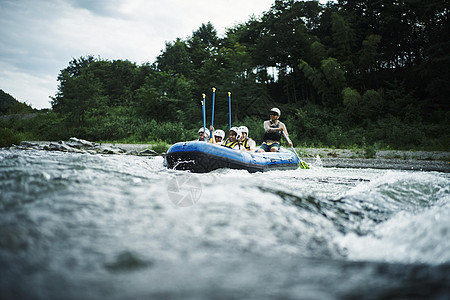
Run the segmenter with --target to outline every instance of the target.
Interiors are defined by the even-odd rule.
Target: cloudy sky
[[[165,41],[174,41],[177,37],[185,39],[202,25],[210,21],[222,36],[226,28],[247,21],[251,15],[259,16],[270,8],[274,0],[90,0],[0,0],[0,88],[20,101],[30,104],[35,108],[47,108],[51,106],[49,96],[55,96],[58,84],[56,79],[61,69],[67,67],[70,60],[82,56],[92,55],[111,60],[118,59],[127,59],[139,65],[146,62],[152,63],[165,47]]]

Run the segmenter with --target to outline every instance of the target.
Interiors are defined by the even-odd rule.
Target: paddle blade
[[[310,169],[309,165],[305,162],[304,161],[300,161],[299,166],[300,169]]]

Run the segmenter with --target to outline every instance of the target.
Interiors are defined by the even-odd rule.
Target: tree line
[[[168,42],[155,62],[141,65],[125,60],[109,60],[91,56],[75,58],[58,75],[58,91],[52,100],[52,111],[44,116],[51,119],[41,124],[42,129],[52,123],[46,134],[61,138],[72,135],[93,140],[119,140],[128,139],[136,141],[160,140],[172,143],[177,141],[193,139],[197,130],[202,124],[201,94],[207,93],[207,116],[210,121],[211,112],[212,86],[217,89],[214,121],[218,128],[228,129],[228,90],[232,93],[232,125],[247,125],[253,138],[260,142],[262,135],[262,121],[268,117],[268,109],[278,106],[296,145],[343,147],[375,145],[380,147],[448,150],[450,115],[449,111],[450,53],[448,7],[444,1],[390,0],[353,0],[330,2],[323,6],[317,1],[276,0],[267,12],[226,30],[224,36],[219,36],[211,23],[203,24],[187,38]]]

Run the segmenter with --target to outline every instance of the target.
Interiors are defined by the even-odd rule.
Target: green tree
[[[329,99],[330,102],[339,103],[340,101],[340,93],[342,89],[345,84],[346,80],[343,68],[338,62],[336,58],[328,58],[323,60],[321,64],[321,70],[328,83],[329,89],[329,93],[333,99]]]
[[[424,140],[435,141],[435,145],[445,148],[448,137],[450,63],[448,8],[445,1],[338,0],[322,5],[317,1],[276,0],[268,12],[228,29],[223,37],[219,37],[211,23],[203,24],[187,38],[168,42],[155,63],[138,66],[128,61],[110,61],[90,56],[72,60],[60,74],[58,92],[52,103],[54,110],[81,133],[92,136],[126,137],[133,136],[147,139],[151,136],[163,137],[162,131],[153,130],[150,124],[163,124],[172,139],[181,138],[174,126],[181,124],[190,130],[198,126],[202,119],[200,102],[202,92],[207,94],[207,117],[211,115],[211,87],[216,87],[215,124],[227,124],[228,110],[227,92],[232,91],[233,122],[240,123],[245,119],[256,127],[257,119],[265,116],[269,107],[280,106],[287,121],[295,125],[292,131],[298,142],[335,145],[350,145],[354,143],[384,143],[399,146],[424,144]],[[414,138],[419,134],[427,138]]]
[[[362,43],[362,47],[359,52],[359,65],[363,72],[372,72],[378,70],[379,46],[381,40],[381,36],[376,34],[370,34]]]
[[[158,56],[156,62],[159,70],[175,75],[176,74],[180,74],[185,76],[189,78],[192,76],[193,68],[193,64],[191,60],[186,42],[181,40],[182,39],[177,38],[175,42],[166,42],[166,47],[162,54]]]
[[[72,60],[67,68],[61,71],[61,72],[58,78],[59,83],[57,96],[52,99],[52,106],[53,110],[66,116],[69,123],[78,124],[82,124],[85,120],[86,111],[92,108],[98,107],[106,104],[106,98],[103,96],[104,92],[99,79],[95,77],[93,72],[88,68],[95,60],[91,57],[85,58],[81,58]]]
[[[361,101],[361,97],[360,93],[356,90],[349,87],[347,87],[342,90],[343,105],[350,111],[355,111],[359,105]]]
[[[382,96],[377,91],[373,90],[367,90],[363,95],[361,103],[361,113],[365,118],[375,120],[379,117],[384,116],[385,111],[384,108],[384,102]]]

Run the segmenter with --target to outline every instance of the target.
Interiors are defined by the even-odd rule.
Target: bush
[[[377,91],[373,90],[367,90],[364,94],[362,98],[361,105],[361,113],[365,118],[374,120],[383,113],[383,99],[382,97]]]
[[[0,128],[0,147],[9,147],[13,145],[14,144],[18,145],[21,141],[21,138],[10,129],[6,128]]]
[[[289,117],[287,122],[288,130],[290,130],[292,139],[298,144],[322,146],[325,141],[330,130],[329,122],[336,117],[315,105],[308,105],[301,109],[298,109],[294,117]]]
[[[263,125],[265,120],[262,119],[257,117],[245,117],[245,118],[241,124],[238,125],[241,126],[247,126],[249,130],[249,137],[253,139],[257,144],[261,144],[263,139],[264,132],[264,125]],[[290,124],[285,125],[287,126],[288,130],[290,130],[289,125]],[[224,131],[227,132],[227,130]]]
[[[61,118],[55,112],[39,112],[35,117],[28,119],[23,119],[13,118],[6,121],[0,121],[0,127],[12,129],[11,130],[15,133],[20,136],[22,140],[52,140],[65,139],[69,136],[68,129],[64,125]]]
[[[332,147],[336,147],[338,148],[346,144],[347,141],[346,136],[343,132],[341,127],[339,126],[333,126],[335,127],[331,127],[326,136],[326,140],[325,140],[327,144],[328,145]]]
[[[163,142],[158,142],[158,143],[153,145],[151,149],[160,154],[165,153],[166,153],[169,148],[169,145]]]
[[[360,102],[361,100],[361,96],[358,91],[348,87],[342,90],[343,103],[346,108],[350,110],[352,110],[356,108]]]
[[[155,120],[151,120],[149,124],[143,125],[147,131],[146,133],[147,140],[164,141],[168,143],[174,143],[182,141],[191,140],[196,136],[192,137],[190,132],[186,130],[181,122],[174,122],[176,123],[169,122],[163,123],[159,123]],[[141,132],[141,136],[146,134]]]
[[[374,146],[367,146],[366,148],[365,146],[364,153],[364,157],[367,158],[375,158],[376,156],[376,152],[377,152]]]

